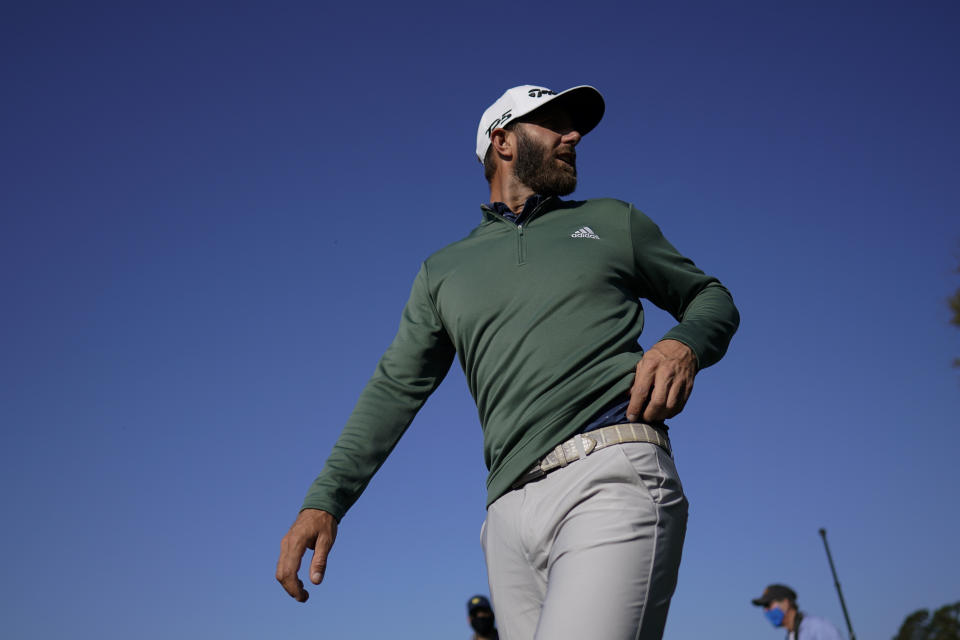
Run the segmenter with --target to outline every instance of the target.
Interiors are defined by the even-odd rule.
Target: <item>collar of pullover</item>
[[[551,204],[558,201],[554,198],[537,194],[533,194],[525,201],[524,206],[519,214],[514,214],[504,202],[493,202],[482,206],[485,218],[490,219],[489,212],[495,213],[508,220],[516,224],[520,224],[526,222],[535,209],[536,209],[543,203]]]

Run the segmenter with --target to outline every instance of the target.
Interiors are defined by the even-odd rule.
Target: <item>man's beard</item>
[[[536,193],[545,196],[561,196],[570,194],[575,190],[577,181],[575,162],[575,157],[571,158],[571,170],[557,165],[558,160],[546,147],[539,145],[536,141],[524,134],[522,126],[518,126],[514,131],[517,137],[517,160],[514,166],[514,174],[517,179]]]

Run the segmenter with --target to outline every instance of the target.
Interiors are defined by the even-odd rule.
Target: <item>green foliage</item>
[[[960,601],[950,605],[945,605],[934,612],[932,616],[928,610],[924,609],[916,611],[907,616],[893,640],[960,640]]]
[[[959,327],[960,327],[960,288],[948,299],[948,304],[952,312],[951,323]],[[953,362],[954,366],[960,366],[960,358],[955,358]],[[960,268],[958,268],[957,272],[960,272]]]
[[[948,303],[951,309],[952,313],[951,323],[960,327],[960,289],[955,293],[952,297],[948,299]]]
[[[955,293],[952,297],[948,299],[948,303],[951,309],[952,313],[951,323],[960,327],[960,289]]]

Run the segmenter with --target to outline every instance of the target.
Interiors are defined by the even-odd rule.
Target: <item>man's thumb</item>
[[[318,540],[315,548],[310,567],[310,579],[313,584],[321,584],[325,573],[329,548],[323,544]]]

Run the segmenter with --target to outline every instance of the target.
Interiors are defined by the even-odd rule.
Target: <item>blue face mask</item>
[[[780,627],[782,624],[785,616],[784,611],[777,607],[775,607],[764,611],[764,614],[774,627]]]

